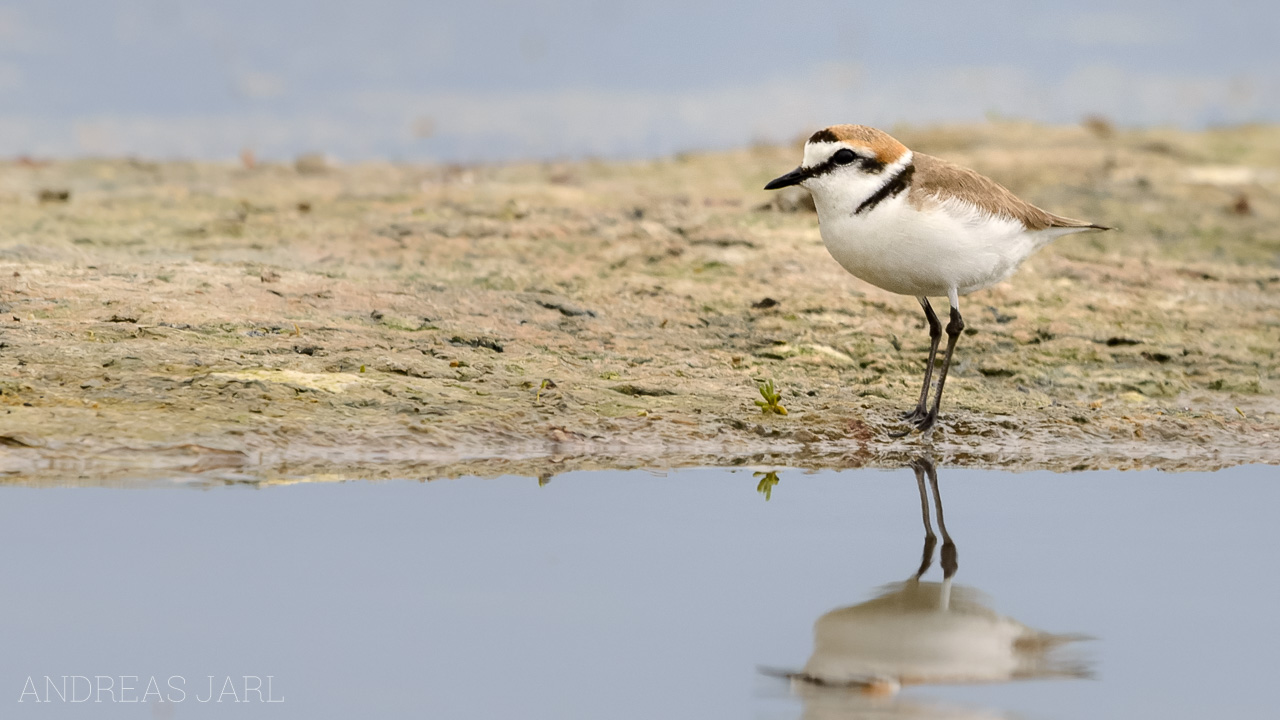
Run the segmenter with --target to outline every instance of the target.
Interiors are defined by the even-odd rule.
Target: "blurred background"
[[[342,160],[487,161],[524,158],[635,157],[790,140],[805,130],[836,122],[893,125],[1013,118],[1068,124],[1095,113],[1120,126],[1172,125],[1188,128],[1280,120],[1280,3],[1269,0],[1201,3],[1100,1],[962,2],[602,2],[591,0],[535,0],[531,2],[422,2],[418,0],[23,0],[0,4],[0,154],[12,156],[134,155],[152,158],[226,159],[250,149],[259,158],[287,159],[303,152],[322,151]]]

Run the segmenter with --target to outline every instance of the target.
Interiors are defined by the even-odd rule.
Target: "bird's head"
[[[834,125],[816,132],[807,140],[801,165],[794,170],[769,182],[764,189],[773,190],[798,184],[810,191],[819,203],[836,199],[857,203],[873,194],[885,182],[886,172],[891,173],[911,160],[911,151],[888,134],[873,128],[857,125]]]

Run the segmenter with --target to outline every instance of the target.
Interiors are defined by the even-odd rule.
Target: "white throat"
[[[806,180],[802,185],[813,194],[820,222],[825,223],[840,216],[851,216],[869,199],[891,182],[912,162],[913,154],[909,149],[894,162],[886,165],[880,172],[871,173],[855,166],[838,167],[832,171]],[[872,208],[866,212],[875,212]]]

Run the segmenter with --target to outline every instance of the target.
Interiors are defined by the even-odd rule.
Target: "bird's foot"
[[[939,415],[936,406],[934,409],[921,418],[912,423],[918,431],[925,432],[933,428]]]
[[[888,433],[890,437],[895,438],[905,437],[915,431],[925,432],[933,428],[936,423],[938,415],[937,409],[927,412],[918,412],[918,408],[917,411],[913,411],[902,416],[904,420],[908,422],[911,427],[906,430]]]

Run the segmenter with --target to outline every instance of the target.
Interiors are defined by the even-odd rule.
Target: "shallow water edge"
[[[1280,440],[1265,432],[1225,432],[1213,442],[1155,437],[1102,443],[1079,437],[991,432],[962,437],[943,432],[899,439],[873,438],[798,442],[794,432],[758,424],[733,437],[673,443],[639,433],[629,442],[604,442],[566,436],[540,441],[479,435],[452,448],[401,437],[352,445],[324,445],[257,443],[249,437],[239,450],[198,444],[131,446],[92,442],[0,447],[0,485],[35,486],[135,486],[151,484],[279,484],[386,478],[425,479],[513,475],[545,479],[571,471],[761,466],[808,469],[901,468],[923,454],[946,466],[1023,471],[1042,470],[1061,472],[1112,469],[1128,470],[1209,471],[1245,464],[1280,465]]]

